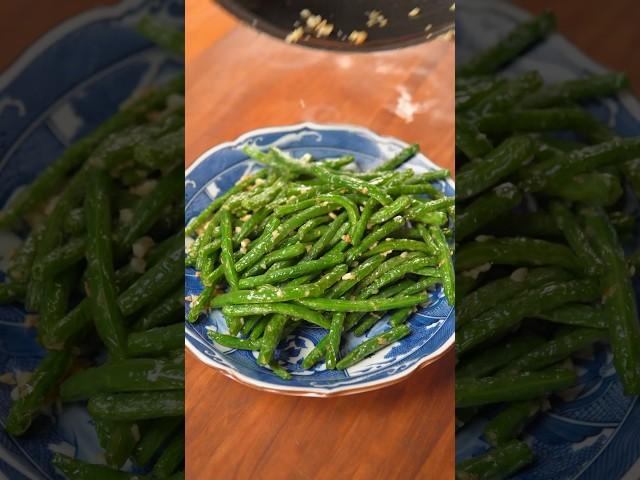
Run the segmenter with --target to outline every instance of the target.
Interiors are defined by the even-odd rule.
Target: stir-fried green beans
[[[443,228],[451,221],[454,198],[445,196],[436,182],[447,178],[449,172],[437,171],[416,175],[411,169],[395,170],[419,151],[413,144],[371,172],[357,172],[341,168],[352,162],[312,159],[307,155],[299,160],[277,149],[262,151],[253,146],[243,147],[246,154],[266,167],[250,180],[245,179],[220,197],[197,218],[199,233],[187,251],[187,266],[195,266],[205,287],[201,294],[191,297],[187,319],[193,322],[210,309],[221,308],[229,333],[209,331],[211,340],[224,348],[258,351],[257,362],[284,380],[291,375],[280,362],[278,344],[300,325],[311,324],[328,330],[328,334],[303,361],[303,368],[311,368],[325,357],[328,369],[344,369],[410,333],[410,327],[405,322],[417,306],[428,302],[427,290],[439,283],[443,283],[450,305],[454,303],[454,280],[450,246]],[[393,329],[345,353],[343,338],[353,329],[358,336],[388,317]],[[263,216],[264,224],[261,236],[234,237],[233,243],[224,238],[231,224],[248,233],[254,231],[243,227],[257,215]],[[253,205],[253,197],[263,194],[262,185],[285,181],[286,185],[266,204]],[[207,272],[194,260],[205,255],[209,263]],[[414,230],[419,226],[427,229],[427,240]],[[246,208],[236,209],[239,198]]]
[[[633,257],[625,258],[626,243],[634,233],[638,210],[640,137],[623,138],[579,104],[613,95],[630,85],[625,74],[607,72],[543,86],[541,71],[524,72],[515,77],[498,72],[546,37],[554,25],[554,16],[548,11],[521,24],[494,45],[457,68],[456,123],[456,160],[459,167],[458,220],[456,231],[456,265],[458,277],[465,281],[465,293],[458,292],[456,395],[459,416],[476,427],[473,416],[493,416],[484,429],[485,437],[495,448],[480,456],[462,461],[457,465],[457,479],[506,478],[534,460],[531,450],[518,440],[543,406],[553,408],[555,393],[574,386],[578,380],[570,358],[591,349],[595,343],[609,343],[617,373],[627,395],[640,394],[640,327],[632,278],[637,275]],[[479,406],[499,403],[501,408],[482,411]],[[579,140],[567,140],[567,132]]]
[[[184,232],[176,219],[182,216],[184,120],[182,101],[184,81],[181,77],[129,101],[113,116],[64,151],[61,156],[15,196],[0,213],[0,228],[20,227],[16,233],[25,234],[24,218],[29,217],[31,229],[19,251],[11,258],[5,282],[0,285],[0,304],[22,302],[30,313],[25,319],[25,327],[36,327],[38,341],[46,350],[33,372],[23,372],[12,395],[14,401],[7,418],[2,420],[8,433],[17,437],[41,434],[30,428],[36,417],[54,409],[78,408],[78,401],[88,407],[107,465],[94,465],[56,454],[52,464],[68,479],[147,478],[143,475],[120,472],[119,467],[153,470],[163,479],[180,467],[182,457],[161,453],[167,439],[157,432],[177,430],[183,424],[184,386],[184,325],[179,316],[184,306],[183,277]],[[153,434],[160,442],[144,435],[144,445],[140,438],[152,423],[158,427]],[[138,461],[133,454],[138,446],[144,447]]]

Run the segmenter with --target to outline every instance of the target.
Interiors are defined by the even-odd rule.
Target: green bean
[[[230,348],[244,350],[259,350],[262,343],[260,340],[243,339],[210,330],[207,333],[209,337],[216,343],[225,347]]]
[[[469,114],[473,116],[483,115],[493,112],[501,112],[511,110],[513,105],[519,103],[525,96],[539,88],[543,82],[541,75],[535,71],[530,71],[522,74],[517,77],[510,79],[502,85],[483,98],[476,104],[469,109]]]
[[[450,171],[446,169],[440,169],[438,170],[434,170],[414,175],[409,179],[407,181],[408,184],[418,184],[446,179],[450,177]]]
[[[127,107],[121,110],[111,117],[92,132],[68,148],[26,188],[20,191],[0,214],[0,227],[7,227],[13,225],[34,207],[49,198],[58,188],[67,174],[83,162],[97,145],[114,132],[121,130],[131,125],[137,124],[146,119],[149,112],[159,108],[165,101],[168,92],[178,91],[175,82],[167,86],[150,92],[134,101]]]
[[[540,192],[546,195],[557,197],[570,201],[583,203],[598,206],[610,206],[615,204],[622,197],[623,189],[620,180],[617,176],[608,173],[594,172],[590,172],[577,175],[571,178],[566,178],[551,182]]]
[[[458,175],[457,192],[457,197],[462,200],[472,197],[496,185],[503,179],[530,162],[534,154],[534,144],[528,137],[520,136],[513,136],[504,141],[487,156],[462,172]]]
[[[26,285],[17,283],[9,282],[11,283],[4,283],[0,284],[0,304],[5,305],[17,301],[21,300],[24,296],[26,292]]]
[[[336,368],[337,358],[340,348],[340,344],[345,316],[345,312],[334,312],[332,316],[331,324],[328,336],[328,340],[325,354],[326,358],[326,364],[328,369],[332,370]]]
[[[70,345],[73,342],[78,340],[91,327],[92,321],[89,310],[89,300],[85,298],[63,317],[48,329],[44,330],[39,328],[40,339],[44,346],[51,350],[58,350]],[[121,292],[134,282],[141,276],[138,272],[128,265],[115,272],[114,279],[114,284],[117,292]]]
[[[554,282],[524,291],[511,300],[503,303],[486,312],[460,328],[456,336],[456,341],[458,356],[497,335],[505,333],[522,319],[540,312],[552,310],[562,305],[574,302],[585,302],[593,300],[599,296],[599,288],[593,280],[578,280],[563,282]]]
[[[433,226],[428,230],[435,246],[439,265],[439,271],[442,282],[445,295],[450,305],[455,306],[455,275],[453,263],[447,241],[441,229]]]
[[[546,342],[544,338],[536,334],[528,332],[519,332],[512,337],[496,345],[465,358],[456,369],[456,378],[472,377],[477,378],[483,377],[492,374],[502,367],[509,365],[511,362],[525,355],[529,352],[540,346]]]
[[[184,304],[184,290],[180,284],[173,293],[168,296],[157,306],[153,305],[145,311],[143,316],[132,326],[132,331],[141,331],[148,330],[152,328],[166,325],[170,323],[178,316],[178,312],[183,310]]]
[[[296,258],[306,253],[306,249],[304,244],[297,242],[292,245],[283,247],[268,254],[264,257],[260,263],[255,265],[245,272],[245,277],[250,277],[254,276],[263,270],[265,270],[270,266],[281,261]]]
[[[407,324],[395,327],[368,340],[362,343],[355,348],[336,364],[336,368],[343,370],[352,366],[356,363],[389,345],[405,337],[410,334],[411,330]]]
[[[298,231],[297,236],[301,241],[311,234],[318,226],[324,225],[331,222],[333,220],[329,215],[325,217],[317,217],[309,220],[302,225]]]
[[[583,265],[586,272],[591,275],[596,275],[603,270],[604,266],[601,260],[591,245],[584,230],[580,226],[577,219],[568,207],[558,202],[552,202],[550,205],[550,210],[559,228],[563,233],[567,242]]]
[[[156,303],[163,299],[168,291],[173,291],[174,286],[183,278],[184,261],[183,256],[183,246],[179,244],[172,239],[172,245],[173,249],[168,251],[155,265],[148,270],[134,283],[122,293],[118,297],[117,303],[123,315],[130,316],[148,305]]]
[[[377,255],[366,260],[360,264],[353,270],[343,276],[341,281],[336,284],[328,291],[327,296],[330,298],[340,297],[350,290],[363,279],[369,275],[384,261],[384,257],[381,255]]]
[[[271,317],[272,316],[266,315],[267,316],[262,316],[254,328],[250,335],[250,339],[254,341],[261,339],[265,329]]]
[[[256,211],[261,209],[271,203],[286,186],[286,182],[282,179],[277,179],[275,182],[263,190],[248,197],[241,200],[242,208],[251,211]]]
[[[284,217],[309,208],[319,203],[313,198],[294,203],[281,206],[275,209],[274,212],[275,216],[280,217]]]
[[[520,401],[509,405],[492,419],[485,427],[484,432],[484,436],[492,446],[499,446],[515,439],[522,431],[527,424],[539,413],[543,406],[543,402],[539,399]]]
[[[640,328],[634,290],[628,275],[623,251],[618,241],[616,233],[607,218],[605,213],[594,208],[588,208],[581,211],[587,227],[587,232],[597,252],[607,267],[601,275],[601,287],[604,292],[603,301],[605,310],[609,319],[609,338],[614,356],[614,364],[623,384],[625,393],[629,395],[635,395],[640,394]]]
[[[210,243],[215,242],[214,237],[219,237],[220,226],[219,228],[220,213],[218,211],[214,216],[204,227],[203,233],[191,243],[187,249],[187,256],[185,262],[186,266],[192,266],[196,264],[199,257],[204,256],[210,256],[213,252],[219,248],[219,245],[214,248]]]
[[[85,203],[85,212],[87,227],[86,253],[88,268],[88,283],[87,296],[97,332],[112,356],[119,358],[125,357],[127,353],[126,335],[123,316],[117,302],[117,296],[114,285],[113,255],[111,248],[111,221],[109,188],[105,174],[101,172],[95,172],[91,180]]]
[[[257,179],[266,177],[268,170],[259,170],[259,171],[242,179],[226,192],[217,198],[192,220],[188,224],[185,228],[185,235],[192,235],[215,214],[226,201],[235,194],[244,190]]]
[[[271,364],[273,360],[273,356],[278,343],[282,338],[284,328],[288,320],[286,316],[282,314],[275,314],[267,324],[263,335],[259,354],[257,360],[259,364],[267,366]]]
[[[269,234],[261,238],[252,249],[237,262],[236,269],[241,272],[257,263],[267,253],[276,247],[294,230],[302,225],[309,219],[329,213],[332,210],[330,206],[319,205],[311,207],[293,216],[271,230]],[[265,234],[268,229],[265,228]]]
[[[554,108],[554,109],[532,110],[521,110],[486,114],[476,120],[475,124],[480,131],[491,136],[498,136],[511,133],[555,131],[570,130],[575,131],[585,138],[600,141],[610,140],[610,133],[596,118],[579,108]]]
[[[463,67],[457,70],[461,77],[477,75],[489,74],[494,72],[516,58],[528,48],[546,37],[554,27],[555,21],[553,14],[547,11],[526,22],[521,23],[509,32],[505,37],[488,49],[481,52],[465,63]]]
[[[381,320],[384,314],[376,312],[364,313],[360,313],[352,312],[344,323],[351,328],[359,321],[354,331],[354,335],[358,337],[362,336]],[[411,289],[416,284],[414,280],[406,279],[384,289],[378,294],[378,298],[388,298],[393,297],[401,293],[405,295],[416,292]],[[360,299],[370,296],[361,291]],[[408,310],[413,311],[416,307],[407,307]]]
[[[400,196],[389,205],[382,208],[372,215],[369,220],[369,224],[374,225],[386,222],[406,210],[412,203],[412,198],[405,196]]]
[[[259,316],[252,316],[247,319],[246,318],[244,324],[240,333],[243,337],[248,337],[253,329],[257,324],[260,321],[261,317]]]
[[[200,294],[196,295],[192,300],[190,304],[190,309],[187,318],[189,322],[194,323],[203,312],[208,308],[210,303],[216,294],[217,290],[215,286],[206,286]]]
[[[525,443],[514,440],[499,447],[491,449],[486,453],[480,456],[460,463],[456,465],[456,480],[502,480],[508,478],[534,461],[533,453],[530,447]]]
[[[128,359],[124,360],[112,361],[100,366],[82,370],[74,374],[63,382],[60,389],[61,401],[68,402],[85,400],[99,393],[109,393],[160,390],[182,390],[184,386],[184,365],[173,360],[151,359]]]
[[[460,270],[468,270],[486,264],[525,266],[555,266],[575,271],[580,270],[580,264],[574,253],[564,245],[546,241],[521,237],[519,238],[509,238],[489,239],[485,241],[478,241],[470,242],[458,250],[456,257],[456,267]]]
[[[225,277],[231,289],[231,290],[239,289],[239,278],[238,273],[235,268],[235,264],[233,256],[233,243],[232,234],[231,215],[227,209],[221,209],[221,229],[220,233],[221,245],[221,261],[223,268]]]
[[[180,426],[183,425],[184,420],[178,416],[171,418],[164,418],[156,420],[152,420],[148,427],[143,430],[141,438],[134,450],[132,455],[137,464],[141,466],[146,466],[160,449]]]
[[[269,366],[275,375],[276,375],[284,380],[289,380],[293,377],[292,376],[287,370],[278,363],[276,361],[272,361],[269,365]]]
[[[62,351],[60,352],[49,352],[39,365],[27,383],[23,396],[14,402],[5,423],[5,428],[8,433],[14,436],[23,435],[29,428],[35,416],[46,402],[53,390],[62,379],[70,367],[72,359],[70,352]]]
[[[433,266],[437,265],[438,261],[436,258],[430,257],[417,257],[403,262],[397,267],[386,272],[378,277],[359,293],[362,298],[367,298],[377,293],[382,287],[399,279],[410,273],[416,273],[425,267]]]
[[[521,181],[519,186],[524,190],[533,192],[541,190],[552,181],[557,181],[561,178],[572,176],[609,165],[622,164],[627,161],[640,156],[640,138],[629,138],[621,139],[617,138],[594,146],[585,147],[563,155],[539,162],[524,169],[520,174]]]
[[[455,140],[456,148],[460,149],[468,159],[473,159],[483,157],[492,151],[493,147],[486,135],[479,131],[473,123],[461,117],[456,116],[455,123]]]
[[[171,325],[153,328],[149,330],[141,332],[133,332],[128,335],[127,342],[127,352],[132,356],[158,355],[181,347],[184,343],[184,326],[182,322]]]
[[[553,368],[537,372],[524,372],[502,377],[486,377],[478,379],[468,377],[456,380],[456,407],[469,407],[511,401],[534,399],[552,392],[566,389],[574,385],[578,378],[574,371],[560,368]]]
[[[33,268],[32,275],[37,279],[42,280],[46,278],[50,278],[69,268],[84,258],[86,247],[86,242],[84,238],[74,238],[62,246],[57,248],[43,257]]]
[[[182,232],[177,232],[177,233],[163,240],[161,243],[154,245],[150,252],[146,258],[146,262],[149,267],[154,266],[162,259],[166,256],[168,252],[172,250],[179,245],[184,245],[184,236]]]
[[[324,165],[328,168],[339,170],[339,169],[352,163],[355,161],[355,157],[352,155],[344,155],[338,158],[332,159],[323,159],[322,161]]]
[[[32,229],[32,230],[23,243],[18,251],[12,256],[10,264],[7,270],[7,275],[13,282],[20,283],[28,283],[29,277],[36,254],[36,248],[39,243],[43,232],[41,227],[37,226]]]
[[[335,266],[332,270],[328,272],[318,281],[310,284],[302,283],[291,284],[281,287],[264,286],[257,290],[238,290],[221,295],[215,298],[211,303],[211,307],[218,307],[226,305],[283,302],[322,295],[325,291],[339,280],[347,271],[347,266],[343,264]]]
[[[166,20],[160,20],[147,16],[143,16],[138,22],[135,29],[142,35],[155,43],[162,48],[178,56],[183,57],[185,48],[185,32],[172,25]]]
[[[395,311],[390,315],[389,319],[389,323],[392,327],[396,327],[406,322],[411,315],[414,311],[414,307],[404,307],[406,308],[399,309]]]
[[[371,233],[364,238],[360,244],[356,247],[355,246],[347,252],[346,261],[350,263],[357,259],[376,243],[382,239],[388,237],[393,232],[401,227],[404,223],[404,218],[401,216],[396,216],[391,220],[373,229]]]
[[[426,243],[420,241],[405,239],[390,239],[379,243],[378,245],[369,249],[364,256],[368,258],[382,253],[394,251],[400,251],[407,252],[411,251],[416,252],[422,252],[428,254],[432,254],[434,253]]]
[[[183,188],[182,182],[175,180],[180,173],[181,166],[175,168],[164,176],[150,193],[137,202],[133,210],[132,221],[123,226],[116,231],[115,235],[120,244],[127,247],[131,245],[139,238],[149,231],[163,213],[165,208],[181,195]]]
[[[535,371],[552,365],[568,357],[572,354],[593,344],[594,343],[607,338],[607,330],[588,328],[577,328],[571,330],[567,333],[562,334],[544,344],[537,347],[531,351],[507,365],[498,375],[509,375],[523,371]]]
[[[486,231],[497,236],[515,236],[541,238],[562,238],[562,234],[558,228],[552,216],[546,212],[540,211],[535,212],[512,212],[501,215],[487,226]]]
[[[418,252],[402,252],[404,253],[387,259],[385,255],[379,254],[383,263],[379,264],[373,272],[365,274],[363,273],[357,283],[360,289],[366,288],[373,282],[383,275],[392,270],[397,268],[404,263],[411,260],[425,257],[424,253]],[[363,265],[367,263],[366,260]],[[357,267],[355,271],[359,269]]]
[[[456,241],[460,241],[474,233],[504,213],[509,211],[522,202],[522,195],[517,187],[510,183],[504,183],[494,188],[490,191],[478,197],[461,212],[457,216],[455,221],[456,229]]]
[[[312,230],[304,233],[304,235],[299,239],[306,244],[312,242],[319,239],[329,229],[329,225],[325,224],[315,228]],[[347,223],[345,226],[346,227],[350,226]]]
[[[62,243],[64,234],[61,225],[68,211],[81,199],[90,170],[86,168],[81,170],[73,176],[56,202],[52,212],[48,216],[41,236],[36,247],[36,255],[32,263],[32,270],[38,265],[43,257]],[[55,294],[55,288],[53,284],[56,278],[50,277],[41,280],[36,278],[32,274],[28,286],[25,301],[26,310],[37,310],[50,303],[51,296]]]
[[[569,80],[558,84],[548,86],[526,97],[520,105],[524,108],[543,108],[565,103],[569,103],[578,102],[600,97],[604,97],[612,95],[629,86],[629,81],[626,74],[614,72],[614,73],[593,74],[585,77],[573,80]]]
[[[311,323],[327,329],[330,327],[330,323],[319,313],[299,305],[288,303],[265,303],[261,304],[229,305],[222,308],[222,311],[225,316],[234,316],[263,315],[271,313],[275,313],[305,320]]]
[[[253,288],[264,285],[278,283],[291,278],[295,278],[309,273],[318,272],[342,263],[345,255],[339,254],[332,255],[328,254],[317,260],[310,260],[301,262],[294,266],[277,270],[258,276],[242,278],[238,284],[241,289]]]
[[[123,472],[119,471],[107,466],[90,464],[55,452],[52,461],[52,465],[64,473],[67,478],[71,480],[143,480],[147,477],[139,474]]]
[[[184,460],[185,456],[185,435],[184,431],[178,433],[169,443],[159,457],[152,470],[153,478],[162,479],[168,479],[174,471],[179,467]]]
[[[104,418],[112,420],[131,421],[168,417],[184,417],[184,391],[160,391],[158,392],[146,392],[106,394],[99,394],[94,396],[89,400],[88,409],[91,415],[98,418]]]
[[[104,450],[104,454],[107,465],[114,468],[121,468],[127,459],[131,454],[135,446],[137,433],[133,432],[138,428],[137,424],[133,424],[130,422],[114,422],[103,419],[95,419],[94,422],[100,445]]]
[[[507,82],[506,78],[497,76],[489,77],[459,77],[459,79],[466,78],[475,80],[473,84],[460,89],[456,85],[456,113],[461,113],[473,109],[477,105],[495,92],[504,88]]]
[[[397,154],[374,169],[374,172],[378,172],[389,171],[394,170],[403,164],[417,154],[420,150],[419,144],[413,144],[404,148]]]
[[[400,195],[420,195],[425,194],[431,197],[436,198],[441,198],[443,195],[441,191],[436,187],[428,182],[423,184],[399,185],[391,187],[386,190],[389,194],[393,196]]]
[[[337,195],[323,194],[316,197],[316,201],[322,203],[327,202],[330,204],[336,204],[344,208],[345,212],[347,213],[352,233],[359,219],[359,215],[357,205],[346,197]]]
[[[540,268],[531,270],[523,269],[515,270],[511,275],[491,282],[464,296],[457,306],[456,328],[461,327],[475,317],[498,305],[502,302],[511,299],[517,294],[531,288],[534,288],[553,281],[562,281],[571,279],[571,275],[562,270],[551,268]]]
[[[316,346],[305,358],[302,365],[306,369],[310,369],[321,360],[324,356],[326,347],[329,341],[329,335],[327,334],[320,340]]]
[[[563,306],[555,310],[537,314],[536,317],[555,323],[566,325],[578,326],[599,329],[606,329],[609,325],[609,321],[607,313],[602,308],[579,304]]]
[[[361,242],[370,219],[374,212],[376,205],[375,200],[371,199],[367,199],[364,203],[360,217],[357,222],[351,233],[351,237],[352,245],[355,247],[359,246]]]
[[[366,312],[388,310],[416,305],[427,301],[426,295],[421,295],[401,296],[385,299],[372,298],[367,300],[351,300],[339,299],[311,298],[298,300],[297,302],[306,307],[324,311],[341,312]]]

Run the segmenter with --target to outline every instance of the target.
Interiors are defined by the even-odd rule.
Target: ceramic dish
[[[123,2],[114,7],[94,9],[73,18],[50,31],[21,56],[0,78],[2,97],[0,109],[0,129],[3,133],[0,146],[0,205],[4,205],[16,189],[35,178],[42,168],[55,160],[68,145],[94,128],[114,113],[117,107],[135,92],[153,83],[161,83],[182,70],[182,65],[169,57],[135,32],[134,26],[142,13],[149,10],[148,2],[136,0]],[[99,462],[103,451],[99,446],[92,420],[84,407],[67,405],[62,412],[54,409],[46,416],[40,416],[28,434],[16,440],[5,433],[2,422],[10,410],[12,386],[0,384],[0,478],[39,480],[62,478],[49,466],[53,452],[57,451],[95,463]],[[36,330],[24,327],[24,309],[16,305],[0,307],[0,364],[5,372],[33,371],[45,353],[36,340]],[[7,266],[6,254],[20,241],[15,235],[0,231],[0,280],[4,281],[4,271]],[[183,10],[175,1],[156,2],[154,9],[162,9],[165,15],[179,20]],[[44,83],[43,78],[56,79]]]
[[[453,344],[455,311],[444,299],[442,290],[440,286],[431,294],[430,305],[411,316],[412,334],[345,371],[327,370],[323,363],[308,371],[301,367],[302,359],[318,342],[327,331],[316,327],[305,327],[280,343],[277,354],[293,377],[292,381],[283,380],[273,374],[270,370],[256,364],[253,352],[228,349],[213,343],[207,335],[208,328],[226,332],[226,325],[219,310],[215,310],[207,317],[194,324],[185,322],[186,345],[200,360],[239,382],[259,389],[294,395],[315,396],[329,396],[367,391],[395,383],[420,367],[435,361]],[[324,126],[306,123],[299,125],[263,129],[248,133],[234,141],[217,146],[206,152],[187,170],[185,181],[186,207],[185,219],[187,223],[217,196],[231,187],[244,175],[258,168],[239,148],[248,143],[261,147],[275,146],[295,156],[309,153],[318,159],[353,154],[360,170],[367,170],[400,151],[406,144],[395,139],[378,136],[367,130],[350,126]],[[192,268],[186,268],[185,295],[197,294],[203,289]],[[421,154],[405,164],[419,173],[439,168]],[[343,347],[350,350],[357,344],[387,328],[382,320],[363,338],[348,336]],[[454,182],[440,182],[436,185],[448,195],[454,195]]]
[[[592,356],[575,361],[580,379],[577,398],[563,402],[539,417],[528,431],[524,439],[532,448],[537,461],[530,467],[514,477],[519,480],[555,479],[560,480],[635,479],[640,478],[640,434],[640,405],[637,398],[625,397],[612,363],[612,356],[608,348],[597,347]],[[479,0],[466,3],[466,8],[457,10],[456,56],[463,61],[473,52],[483,49],[530,15],[509,5],[493,1]],[[559,35],[555,34],[547,41],[533,49],[508,70],[512,73],[538,69],[548,83],[555,83],[591,73],[601,73],[606,70],[592,61]],[[615,99],[606,99],[589,106],[594,114],[612,126],[623,136],[640,135],[640,105],[634,97],[626,93]],[[481,417],[459,433],[456,438],[457,462],[476,455],[490,447],[482,438],[483,427],[490,417]],[[492,32],[493,38],[488,38],[487,32]],[[629,207],[639,212],[637,205]]]

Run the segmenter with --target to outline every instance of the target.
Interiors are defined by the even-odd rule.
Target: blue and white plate
[[[162,83],[183,69],[182,63],[171,58],[135,32],[134,26],[143,13],[152,11],[181,23],[184,7],[180,1],[168,0],[155,2],[152,8],[149,1],[129,0],[115,6],[90,10],[65,22],[49,32],[23,54],[0,78],[0,205],[4,205],[16,189],[30,182],[70,144],[97,126],[116,111],[119,106],[135,92],[155,83]],[[12,386],[0,383],[0,478],[39,480],[61,478],[49,465],[55,450],[98,464],[103,459],[90,417],[82,405],[66,405],[62,412],[55,407],[37,419],[28,435],[16,440],[5,433],[3,422],[10,410]],[[0,308],[0,374],[33,371],[45,353],[36,340],[36,330],[24,326],[24,310],[18,305]],[[22,241],[17,236],[0,231],[0,281],[4,280],[8,253]]]
[[[580,377],[580,385],[573,400],[554,399],[554,408],[542,415],[527,432],[524,440],[533,448],[537,461],[533,466],[515,476],[519,480],[588,480],[615,479],[636,480],[640,478],[640,405],[637,398],[625,397],[612,363],[612,357],[609,349],[599,345],[592,354],[575,361]],[[473,53],[488,46],[520,22],[528,18],[529,14],[512,6],[491,0],[465,1],[465,8],[457,8],[456,56],[463,60]],[[507,71],[513,73],[537,69],[550,84],[592,73],[602,73],[605,69],[588,58],[560,35],[552,35],[548,41],[532,50]],[[640,104],[631,94],[625,93],[618,97],[594,103],[588,108],[624,136],[640,136]],[[490,447],[481,435],[488,417],[479,419],[464,429],[456,438],[457,461],[479,454]],[[629,209],[638,213],[637,204]],[[640,293],[640,285],[636,285],[636,291]]]
[[[454,310],[446,301],[440,287],[431,292],[429,306],[414,314],[409,321],[413,330],[411,335],[345,371],[327,370],[323,363],[308,371],[301,367],[302,361],[326,333],[325,329],[309,326],[298,330],[279,345],[277,357],[294,378],[290,381],[282,380],[266,368],[256,364],[256,353],[229,349],[211,342],[207,334],[208,329],[226,332],[226,325],[220,311],[216,310],[195,324],[185,323],[186,345],[200,360],[236,380],[259,389],[289,394],[320,397],[372,390],[398,381],[417,369],[437,359],[454,343]],[[369,170],[385,159],[392,157],[408,144],[398,140],[379,136],[365,129],[341,125],[319,125],[307,123],[298,125],[263,129],[247,133],[235,141],[217,146],[203,154],[187,171],[185,181],[186,209],[185,218],[187,222],[198,214],[217,196],[232,187],[242,176],[260,168],[239,149],[246,144],[253,144],[259,147],[278,147],[294,156],[301,156],[307,152],[319,159],[353,154],[360,170]],[[185,295],[198,295],[203,288],[193,269],[186,268]],[[349,350],[362,341],[388,328],[382,320],[363,338],[349,336],[343,344],[343,352]],[[439,168],[423,155],[418,155],[405,165],[421,172]],[[440,181],[436,185],[449,196],[454,194],[454,183]]]

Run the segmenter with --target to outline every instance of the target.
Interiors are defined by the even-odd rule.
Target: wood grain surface
[[[45,33],[65,20],[92,8],[115,4],[120,0],[67,0],[60,2],[53,2],[49,0],[22,0],[18,1],[0,1],[0,67],[0,72],[16,60],[16,58]]]
[[[640,57],[637,52],[640,41],[640,28],[638,28],[638,0],[616,0],[612,1],[592,0],[555,1],[551,0],[513,0],[513,3],[533,13],[538,13],[545,9],[550,9],[555,13],[557,20],[557,30],[591,58],[611,69],[625,72],[629,75],[633,89],[636,94],[640,93]]]
[[[361,125],[378,133],[421,144],[428,157],[445,167],[453,167],[454,45],[442,40],[400,51],[383,53],[347,55],[316,51],[287,45],[238,24],[229,29],[229,16],[207,0],[194,0],[187,3],[186,163],[191,163],[208,148],[256,128],[307,121]],[[436,363],[425,367],[398,384],[378,391],[331,399],[298,398],[260,392],[234,382],[187,354],[186,402],[187,472],[188,480],[213,479],[376,479],[453,478],[454,437],[453,356],[451,351]]]

